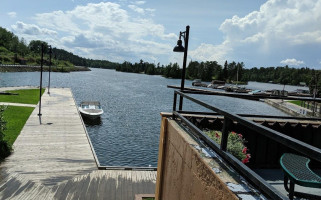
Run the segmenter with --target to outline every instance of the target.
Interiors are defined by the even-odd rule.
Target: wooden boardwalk
[[[156,172],[148,171],[97,170],[94,153],[92,151],[87,138],[87,133],[83,125],[70,89],[52,88],[49,96],[46,91],[42,98],[41,118],[38,117],[38,106],[32,113],[22,131],[14,144],[14,153],[0,164],[0,199],[112,199],[134,200],[135,194],[146,193],[154,193],[156,178]]]

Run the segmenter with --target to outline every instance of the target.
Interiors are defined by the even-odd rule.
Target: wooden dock
[[[110,199],[133,200],[136,194],[151,193],[155,192],[156,172],[152,171],[98,170],[95,160],[95,155],[91,148],[86,131],[74,101],[71,90],[67,88],[50,88],[50,95],[45,92],[42,98],[41,117],[38,116],[39,110],[38,105],[34,110],[14,144],[14,150],[13,154],[0,164],[0,199]]]

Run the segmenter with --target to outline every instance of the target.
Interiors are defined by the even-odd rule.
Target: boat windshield
[[[80,106],[84,109],[89,109],[89,105],[82,105]]]
[[[92,105],[84,104],[80,106],[84,109],[101,109],[101,106],[99,105]]]
[[[89,105],[89,109],[96,109],[96,106],[94,105]]]

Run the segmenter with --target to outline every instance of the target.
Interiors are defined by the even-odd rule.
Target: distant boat
[[[85,101],[80,103],[79,111],[82,115],[82,116],[86,117],[90,119],[96,119],[98,118],[104,113],[101,107],[100,102],[96,101]]]
[[[240,87],[240,86],[235,85],[233,86],[225,87],[225,91],[228,92],[243,93],[247,93],[251,91],[251,90],[244,87]]]
[[[204,83],[201,82],[201,79],[196,79],[192,82],[192,86],[206,87],[207,87],[208,84]]]
[[[214,80],[206,87],[216,89],[221,86],[225,86],[225,81],[215,80]]]
[[[266,94],[264,91],[260,90],[255,90],[251,91],[247,94],[257,95],[261,95]]]

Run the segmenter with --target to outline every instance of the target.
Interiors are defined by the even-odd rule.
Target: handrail
[[[214,95],[230,97],[245,99],[250,100],[254,100],[258,101],[261,99],[275,99],[292,100],[311,101],[317,102],[319,103],[321,102],[321,98],[306,97],[292,96],[287,96],[267,95],[258,95],[260,94],[253,95],[245,93],[236,93],[222,92],[215,90],[197,89],[195,88],[185,87],[183,91],[185,93],[193,94],[210,95]],[[169,85],[167,87],[176,89],[179,87]]]
[[[284,116],[280,116],[264,115],[246,114],[236,114],[239,116],[249,118],[260,118],[271,119],[275,118],[279,119],[296,120],[313,121],[321,122],[321,120],[320,118],[316,118],[300,117]],[[215,116],[222,116],[221,114],[214,112],[205,112],[187,111],[178,111],[179,113],[184,114],[198,115]]]
[[[275,141],[302,153],[309,157],[321,162],[321,149],[317,148],[293,138],[292,138],[272,129],[268,128],[264,126],[251,121],[241,116],[236,114],[230,113],[222,109],[217,108],[197,99],[189,96],[180,91],[176,90],[174,91],[173,112],[173,119],[178,118],[191,129],[193,133],[197,137],[203,140],[208,146],[212,148],[223,158],[227,161],[244,176],[253,183],[258,186],[261,191],[269,196],[274,199],[288,199],[253,171],[245,165],[240,161],[226,151],[227,142],[227,138],[230,126],[228,125],[231,121],[235,121]],[[219,146],[202,131],[193,124],[183,116],[179,113],[183,110],[176,111],[176,103],[177,95],[178,95],[204,107],[219,114],[224,116],[224,119],[221,145]]]

